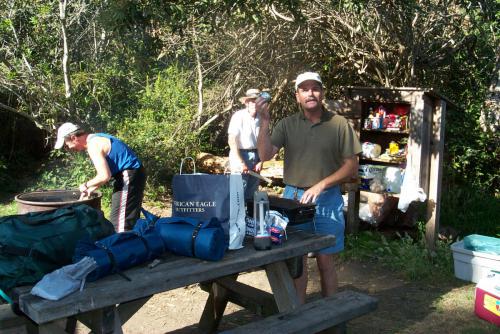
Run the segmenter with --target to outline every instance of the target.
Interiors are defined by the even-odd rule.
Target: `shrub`
[[[196,148],[197,142],[197,136],[192,129],[192,122],[194,111],[192,100],[193,94],[189,80],[188,74],[175,65],[157,73],[154,80],[147,82],[144,91],[140,93],[139,102],[140,107],[135,117],[125,119],[119,127],[118,136],[130,145],[140,156],[147,170],[150,185],[156,186],[165,185],[169,176],[176,172],[179,167],[180,159],[185,156],[191,155]]]

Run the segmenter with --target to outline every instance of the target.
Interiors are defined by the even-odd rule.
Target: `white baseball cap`
[[[65,138],[66,137],[74,132],[81,129],[80,128],[79,126],[69,122],[62,124],[58,129],[57,135],[57,139],[54,148],[56,149],[60,149],[64,146]]]
[[[259,97],[260,91],[259,89],[251,88],[246,91],[245,96],[244,96],[239,99],[241,103],[245,103],[248,99],[256,99]]]
[[[320,76],[318,73],[312,72],[305,72],[303,73],[298,75],[295,81],[295,90],[297,90],[300,84],[306,81],[311,80],[315,81],[321,84],[322,86],[322,81]]]

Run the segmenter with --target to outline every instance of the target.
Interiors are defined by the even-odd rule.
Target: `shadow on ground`
[[[397,273],[372,262],[351,261],[340,265],[339,276],[340,290],[350,289],[360,291],[375,297],[379,299],[379,306],[376,311],[349,322],[347,328],[348,333],[440,333],[498,333],[498,328],[476,317],[473,311],[474,303],[474,284],[455,280],[447,282],[408,282],[399,277]],[[234,306],[229,306],[219,328],[219,331],[227,330],[261,318],[260,317]],[[310,279],[308,291],[308,300],[320,299],[318,278],[314,262],[310,260],[309,266],[312,274]],[[198,328],[194,324],[169,332],[177,334],[187,334],[198,333]],[[200,313],[192,322],[196,324],[199,319]]]

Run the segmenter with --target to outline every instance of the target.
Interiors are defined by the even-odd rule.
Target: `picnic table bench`
[[[333,245],[336,237],[316,235],[298,231],[290,231],[287,241],[281,246],[275,246],[269,251],[256,251],[252,246],[250,240],[246,240],[246,246],[240,250],[228,251],[222,260],[214,262],[168,254],[162,258],[160,264],[152,268],[145,265],[132,268],[123,272],[131,281],[117,275],[111,275],[94,282],[87,283],[83,291],[74,293],[58,301],[49,301],[30,294],[30,287],[20,287],[15,290],[20,309],[37,325],[39,333],[72,333],[75,329],[76,321],[80,321],[96,333],[122,333],[122,325],[147,302],[152,295],[197,283],[208,283],[210,293],[198,326],[201,332],[214,332],[217,328],[226,305],[229,299],[245,301],[245,292],[258,290],[236,281],[237,274],[260,268],[265,269],[273,295],[262,291],[257,294],[265,299],[272,296],[272,301],[264,305],[263,314],[268,315],[278,312],[285,313],[298,309],[300,305],[294,288],[293,281],[286,265],[287,260]],[[353,303],[353,308],[359,307]],[[231,285],[236,288],[227,288]]]
[[[344,324],[348,321],[372,311],[376,309],[378,302],[376,298],[354,291],[347,290],[335,294],[332,296],[323,298],[304,304],[299,307],[288,312],[278,314],[265,318],[260,321],[252,322],[234,329],[229,330],[221,333],[242,334],[250,333],[269,334],[279,333],[298,334],[304,334],[315,333],[340,325]],[[338,327],[343,330],[346,327]]]

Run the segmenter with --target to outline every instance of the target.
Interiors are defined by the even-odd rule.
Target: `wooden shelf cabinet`
[[[419,187],[427,194],[427,215],[423,218],[426,222],[426,239],[429,247],[433,249],[439,224],[440,198],[442,163],[444,144],[445,111],[456,108],[453,103],[432,89],[410,88],[396,88],[354,87],[342,87],[346,105],[351,105],[349,117],[356,120],[351,122],[360,136],[361,142],[368,141],[381,145],[382,154],[392,140],[406,146],[405,158],[391,159],[387,161],[379,157],[375,158],[362,158],[359,163],[369,163],[374,165],[395,166],[411,170]],[[395,112],[400,113],[405,107],[407,111],[406,128],[402,129],[370,129],[365,127],[365,119],[369,116],[370,108],[376,109],[380,105],[384,106],[388,113]],[[356,232],[358,221],[348,221],[348,231]],[[353,207],[359,207],[359,203]],[[351,214],[350,217],[358,217]]]

